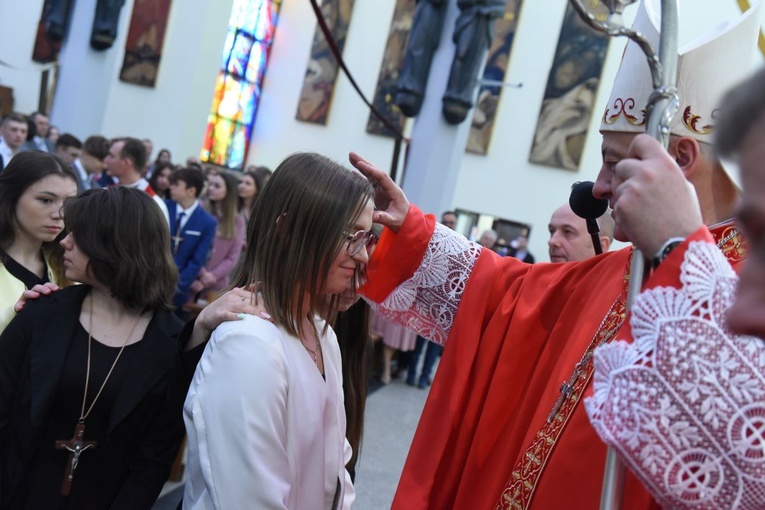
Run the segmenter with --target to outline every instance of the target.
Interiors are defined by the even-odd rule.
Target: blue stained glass
[[[232,168],[241,168],[245,160],[259,104],[261,85],[267,64],[270,47],[282,0],[235,0],[229,22],[229,29],[224,46],[220,73],[218,78],[201,154],[202,161]]]
[[[266,60],[267,48],[265,44],[256,42],[252,46],[246,72],[246,79],[251,82],[258,82],[262,80],[262,72],[265,66]]]
[[[254,34],[260,15],[261,9],[261,2],[254,2],[249,5],[246,19],[244,21],[242,28],[245,31],[250,34]]]
[[[241,93],[239,99],[239,109],[241,113],[241,119],[246,121],[248,119],[253,118],[255,104],[258,98],[257,88],[257,84],[242,84],[241,89]]]
[[[247,10],[250,6],[250,2],[247,0],[235,0],[232,9],[231,15],[229,19],[229,27],[238,28],[242,26],[247,14]]]
[[[224,50],[223,48],[221,67],[225,69],[228,67],[234,42],[237,33],[233,30],[229,30],[226,39],[224,43]]]
[[[245,74],[249,57],[249,56],[253,43],[253,41],[241,32],[237,34],[228,64],[227,71],[242,78]]]
[[[246,126],[238,123],[234,128],[230,148],[228,166],[235,167],[239,167],[243,165],[247,147],[248,135]]]
[[[269,5],[263,4],[261,8],[261,13],[259,17],[255,32],[255,36],[259,41],[269,42],[272,38],[274,25],[272,23],[272,19],[273,13]]]

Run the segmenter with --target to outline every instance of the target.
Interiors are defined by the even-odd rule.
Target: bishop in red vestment
[[[380,305],[377,312],[447,347],[407,459],[393,504],[393,509],[595,509],[600,501],[606,450],[591,425],[581,401],[591,386],[594,348],[627,335],[618,333],[625,322],[631,248],[608,253],[577,263],[528,265],[511,258],[502,258],[435,223],[435,219],[412,206],[386,174],[353,153],[350,161],[380,187],[381,200],[374,219],[387,227],[368,266],[368,283],[361,292]],[[696,188],[700,217],[734,268],[745,257],[745,247],[730,220],[741,195],[728,173],[703,144],[711,141],[712,126],[700,130],[697,119],[712,118],[720,93],[746,73],[756,47],[759,19],[751,9],[736,22],[703,37],[679,61],[680,110],[688,113],[672,121],[668,157],[675,161],[684,186]],[[647,64],[633,44],[628,44],[601,127],[603,164],[592,193],[615,204],[622,180],[614,174],[618,162],[626,157],[634,136],[644,129],[640,114],[653,90]],[[686,218],[642,208],[631,215],[662,241],[674,235],[689,236],[696,229],[673,231]],[[659,508],[638,480],[628,473],[623,509]],[[644,3],[636,18],[636,27],[650,39],[658,39],[655,18]],[[616,209],[616,239],[628,239]]]

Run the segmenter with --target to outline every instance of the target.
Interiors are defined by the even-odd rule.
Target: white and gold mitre
[[[732,86],[740,81],[752,71],[760,26],[762,1],[757,0],[752,7],[736,19],[718,26],[679,49],[677,84],[679,108],[670,124],[670,132],[675,135],[692,137],[701,142],[711,143],[714,130],[714,120],[717,114],[721,97]],[[645,132],[646,122],[646,107],[653,88],[650,71],[645,55],[634,42],[628,41],[607,105],[601,121],[600,132]],[[642,0],[632,27],[646,38],[658,54],[660,12],[649,0]]]

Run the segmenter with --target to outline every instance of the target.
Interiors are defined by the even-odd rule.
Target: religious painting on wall
[[[46,15],[51,8],[52,0],[45,0],[42,10],[41,18],[38,24],[33,51],[32,60],[39,63],[51,63],[57,61],[63,42],[63,32],[61,38],[53,39],[47,34],[46,29],[47,22]],[[68,10],[64,15],[64,19],[68,18]],[[71,6],[67,6],[67,9],[71,9]]]
[[[577,170],[581,159],[609,40],[607,36],[594,30],[585,24],[571,6],[567,4],[566,11],[536,128],[529,161],[533,163],[570,170]],[[599,0],[585,0],[585,6],[601,20],[605,20],[608,10]]]
[[[232,169],[242,169],[250,143],[261,94],[261,89],[276,28],[281,0],[234,0],[221,62],[200,157],[201,161]]]
[[[170,8],[171,0],[135,0],[126,43],[126,49],[119,79],[125,82],[148,87],[155,87]]]
[[[412,25],[416,0],[397,0],[374,96],[372,102],[376,109],[393,125],[399,126],[399,130],[403,131],[406,119],[395,104],[394,99],[396,84],[405,57],[407,44]],[[370,113],[367,124],[366,132],[389,137],[396,137],[382,121]]]
[[[319,124],[326,125],[333,95],[339,66],[320,28],[317,24],[296,115],[297,120]],[[329,28],[338,50],[342,53],[346,39],[355,0],[324,0],[321,5],[322,14]]]
[[[520,11],[523,0],[506,0],[504,17],[495,20],[493,38],[487,53],[487,59],[482,80],[493,82],[481,85],[473,114],[471,127],[468,137],[466,150],[471,153],[487,155],[499,101],[503,88],[501,84],[504,80],[519,19]]]

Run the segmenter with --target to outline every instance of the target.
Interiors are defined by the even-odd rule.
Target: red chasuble
[[[482,509],[486,508],[593,509],[599,505],[606,449],[589,424],[583,405],[579,405],[592,373],[588,351],[614,338],[625,317],[626,286],[631,249],[610,252],[579,263],[529,265],[510,257],[503,258],[436,224],[433,217],[412,206],[398,234],[385,230],[368,267],[369,282],[361,292],[380,304],[378,313],[447,345],[412,445],[393,504],[393,509]],[[655,505],[637,480],[628,474],[624,509],[647,509]],[[557,407],[563,382],[572,383]],[[573,377],[579,363],[579,377]]]

